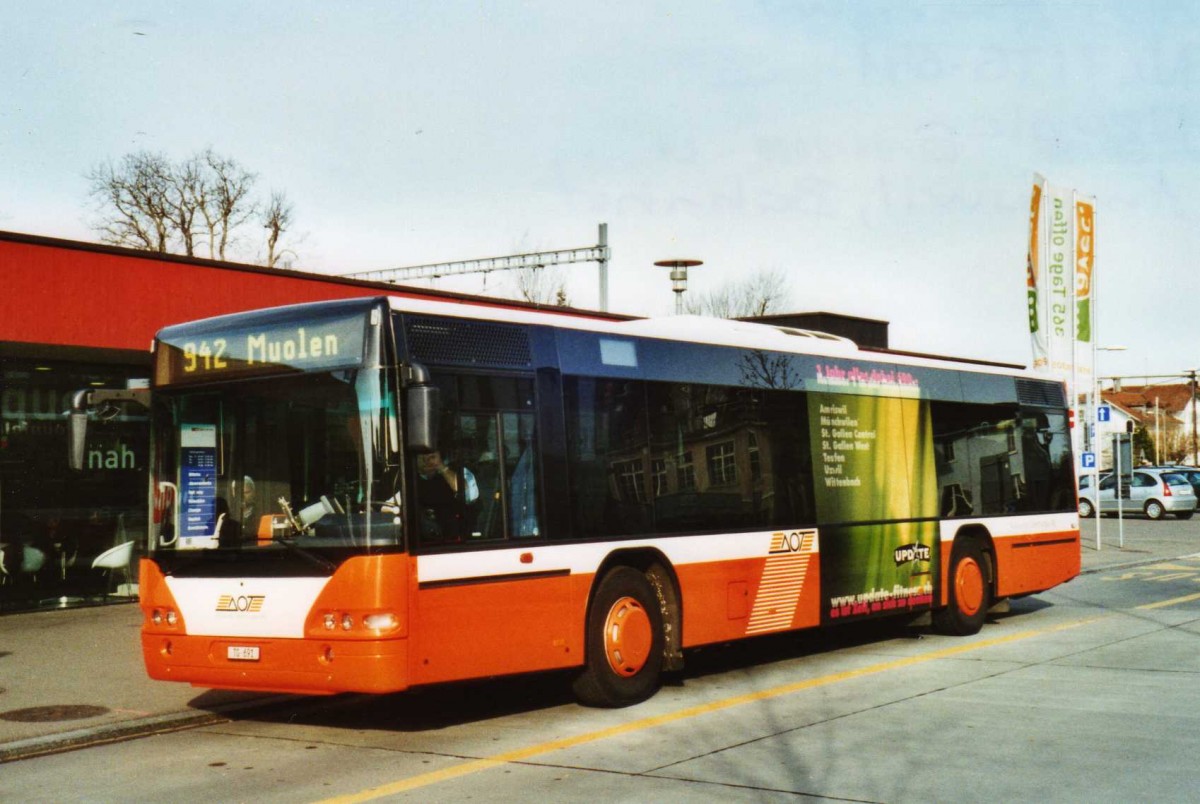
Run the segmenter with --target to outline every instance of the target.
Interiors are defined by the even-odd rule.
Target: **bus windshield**
[[[400,545],[400,520],[387,501],[395,495],[398,481],[391,456],[398,442],[385,371],[375,367],[250,380],[199,389],[157,394],[155,401],[153,551],[281,551],[294,546],[308,550],[386,547]]]

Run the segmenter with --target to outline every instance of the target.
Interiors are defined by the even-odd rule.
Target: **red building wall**
[[[165,325],[255,308],[329,299],[390,295],[512,306],[517,303],[400,288],[386,284],[204,260],[197,260],[75,242],[0,232],[0,342],[79,346],[148,351],[154,334]]]

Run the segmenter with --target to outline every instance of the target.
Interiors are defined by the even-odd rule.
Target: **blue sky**
[[[0,0],[0,229],[92,240],[85,173],[96,164],[144,148],[180,159],[209,146],[260,174],[259,189],[282,188],[295,206],[298,268],[334,273],[594,244],[598,222],[609,223],[611,309],[635,314],[666,315],[674,308],[667,275],[653,261],[682,255],[703,259],[690,284],[698,292],[764,268],[788,273],[791,310],[833,310],[890,321],[894,347],[1026,363],[1030,360],[1023,291],[1028,197],[1033,172],[1096,197],[1099,342],[1129,349],[1103,356],[1101,374],[1168,373],[1200,365],[1196,199],[1200,172],[1200,4],[1169,2],[562,2],[251,3],[65,2],[35,5]],[[596,270],[581,264],[569,271],[570,298],[581,307],[597,305]],[[510,282],[495,276],[440,285],[476,293]]]

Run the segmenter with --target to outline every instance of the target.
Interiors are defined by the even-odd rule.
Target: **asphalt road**
[[[1196,800],[1200,779],[1200,556],[1095,572],[1046,594],[1021,600],[972,638],[952,638],[889,624],[765,639],[691,654],[686,673],[644,705],[621,710],[588,710],[573,704],[565,677],[550,675],[479,683],[384,697],[347,696],[296,703],[219,724],[5,765],[0,778],[0,798],[25,801],[364,801],[368,800],[507,801],[790,801],[805,798],[845,801],[965,801]]]

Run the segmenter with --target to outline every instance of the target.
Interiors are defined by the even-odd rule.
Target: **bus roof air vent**
[[[409,315],[404,318],[409,353],[412,359],[429,364],[522,368],[532,367],[532,355],[528,331],[522,326],[484,321],[442,317]]]
[[[858,351],[856,344],[848,339],[827,333],[734,319],[723,319],[690,315],[635,320],[621,323],[618,327],[630,334],[698,342],[725,343],[752,348],[804,351],[813,350],[823,353],[845,353]],[[797,343],[799,339],[805,340],[804,345]]]
[[[1058,381],[1017,378],[1016,382],[1018,402],[1023,405],[1060,408],[1065,406],[1065,397],[1062,383]]]

